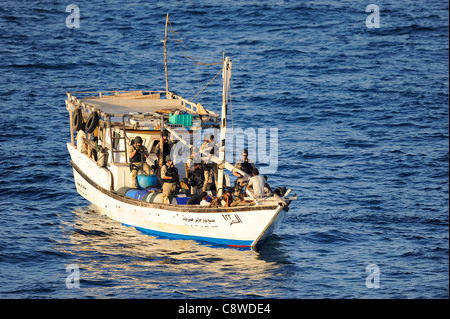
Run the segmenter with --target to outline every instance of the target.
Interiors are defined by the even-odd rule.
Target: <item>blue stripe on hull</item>
[[[127,226],[134,227],[138,230],[146,234],[165,238],[170,239],[193,240],[204,243],[209,243],[222,246],[237,247],[246,247],[250,248],[253,242],[254,241],[248,240],[239,240],[219,238],[207,237],[180,234],[164,232],[160,231],[152,230],[131,225],[123,224]]]

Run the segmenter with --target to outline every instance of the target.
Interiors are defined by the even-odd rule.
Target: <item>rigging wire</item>
[[[188,60],[190,59],[192,63],[199,65],[211,66],[214,65],[222,64],[222,62],[213,63],[209,63],[201,62],[195,59],[186,44],[182,39],[176,39],[174,35],[172,34],[178,34],[178,32],[174,30],[169,18],[168,22],[171,29],[172,37],[177,46],[182,54],[183,57]],[[179,43],[183,44],[185,49],[189,54],[190,55],[185,55],[183,54],[183,50],[180,46]]]
[[[196,60],[184,41],[178,36],[178,40],[176,37],[175,39],[175,34],[178,34],[178,32],[174,30],[169,18],[168,23],[169,25],[171,30],[170,31],[171,36],[177,47],[180,51],[183,58],[184,58],[192,63],[197,66],[200,65],[209,66],[222,64],[224,62],[210,63],[201,62],[197,60]],[[220,70],[209,83],[199,91],[189,102],[191,102],[219,75],[222,72],[223,66]],[[200,69],[196,68],[197,74],[198,84],[200,87],[199,74],[199,70]],[[184,45],[184,49],[182,48],[180,44]],[[184,53],[186,52],[187,54]]]
[[[209,66],[223,64],[223,62],[211,63],[206,63],[196,60],[184,41],[180,37],[177,31],[175,31],[169,19],[168,18],[168,23],[170,27],[170,32],[171,36],[177,47],[180,51],[183,58],[198,66],[199,65]],[[234,133],[234,124],[232,106],[231,90],[231,86],[228,81],[229,95],[230,109],[232,126],[233,144],[233,150],[235,163],[237,160],[236,145]],[[223,70],[223,66],[216,75],[196,94],[193,98],[188,101],[191,102],[207,87],[208,87]],[[184,49],[188,54],[184,54],[183,49],[180,44],[184,45]],[[197,67],[197,76],[199,79],[199,72]],[[175,34],[178,34],[178,38],[179,39],[175,38]]]
[[[231,83],[229,86],[229,92],[230,110],[232,126],[233,145],[234,161],[235,163],[237,163],[236,145],[235,139],[234,128],[233,114],[232,107],[231,89]]]
[[[223,68],[224,67],[222,67],[219,72],[215,75],[213,79],[209,81],[207,85],[203,88],[190,100],[189,101],[189,102],[193,102],[191,101],[196,97],[208,86],[209,86],[210,83],[222,72]]]

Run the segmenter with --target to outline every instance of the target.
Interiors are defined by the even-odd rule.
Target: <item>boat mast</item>
[[[223,68],[222,72],[223,80],[223,85],[222,108],[220,128],[220,138],[219,157],[218,170],[217,193],[218,198],[223,194],[223,174],[225,163],[225,142],[227,123],[227,116],[228,98],[229,86],[231,75],[231,68],[232,64],[229,57],[225,57],[223,63]]]
[[[167,35],[168,29],[169,13],[167,13],[166,18],[165,29],[164,50],[164,66],[165,70],[166,92],[166,99],[168,99],[169,95],[168,73],[167,66]],[[164,148],[163,143],[164,121],[164,114],[161,114],[160,132],[159,149],[159,153],[158,164],[160,168],[163,166],[164,160],[164,151],[163,153]]]
[[[164,64],[165,72],[166,90],[166,100],[169,90],[168,78],[167,59],[167,37],[168,27],[169,13],[167,13],[166,17],[165,30],[164,49]]]

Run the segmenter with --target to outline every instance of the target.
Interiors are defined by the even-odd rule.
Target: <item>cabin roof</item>
[[[193,103],[171,92],[145,91],[113,91],[91,92],[67,92],[68,99],[67,102],[76,106],[75,107],[81,106],[94,111],[98,111],[103,114],[115,117],[119,117],[125,114],[133,116],[138,114],[143,115],[153,115],[155,112],[160,113],[174,113],[180,110],[193,114],[202,115],[207,115],[217,119],[219,115],[209,110],[204,109],[200,103]],[[161,99],[161,93],[166,94],[166,98]],[[75,97],[74,94],[83,96],[79,98]]]
[[[135,112],[146,113],[153,113],[159,110],[164,109],[169,109],[172,111],[183,110],[184,108],[181,100],[171,99],[138,99],[114,98],[108,97],[106,98],[84,99],[82,101],[101,111],[108,114],[127,114]]]

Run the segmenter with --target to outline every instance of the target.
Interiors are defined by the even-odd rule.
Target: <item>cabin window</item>
[[[99,129],[98,132],[98,141],[99,145],[103,145],[104,135],[104,129]]]
[[[118,138],[120,138],[120,134],[116,132],[113,132],[113,149],[118,149],[120,139]]]
[[[156,151],[159,145],[159,139],[157,139],[153,141],[153,145],[151,146],[150,153],[156,153]]]

